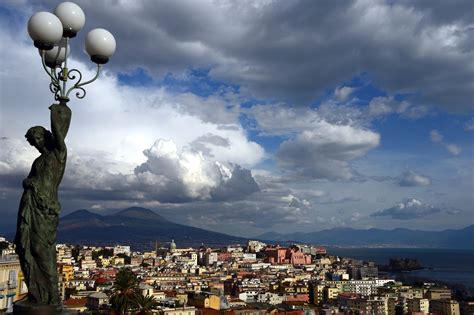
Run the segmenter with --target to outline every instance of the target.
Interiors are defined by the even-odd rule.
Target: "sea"
[[[474,292],[474,250],[444,249],[397,248],[327,248],[328,254],[337,256],[346,257],[367,261],[371,261],[378,265],[389,265],[389,258],[409,258],[418,260],[425,269],[408,272],[408,275],[423,278],[430,279],[434,281],[440,281],[451,284],[463,284],[469,292]]]

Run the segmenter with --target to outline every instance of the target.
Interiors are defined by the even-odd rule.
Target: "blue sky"
[[[347,1],[343,2],[269,1],[214,2],[210,1],[124,1],[115,7],[108,1],[97,2],[86,0],[77,2],[86,14],[86,26],[72,42],[71,64],[89,76],[93,76],[93,66],[83,50],[83,39],[90,29],[100,27],[110,30],[116,37],[117,50],[99,80],[88,86],[85,100],[72,99],[73,120],[67,141],[69,158],[60,196],[64,215],[82,207],[100,213],[110,213],[129,206],[147,207],[174,221],[235,235],[253,236],[270,231],[288,232],[311,231],[343,226],[362,229],[403,227],[428,230],[461,228],[474,223],[473,194],[474,77],[473,10],[470,1]],[[22,137],[30,125],[49,125],[47,108],[53,100],[38,54],[26,32],[27,19],[38,10],[54,11],[57,1],[5,1],[0,6],[0,40],[11,43],[5,54],[0,77],[0,137],[3,145],[0,154],[0,210],[6,219],[0,223],[0,234],[13,230],[21,191],[21,182],[37,154]]]

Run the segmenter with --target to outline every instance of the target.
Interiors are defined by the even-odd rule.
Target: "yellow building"
[[[192,305],[201,308],[208,308],[216,310],[220,310],[227,309],[228,307],[228,302],[225,296],[220,296],[211,294],[209,295],[197,295],[190,299],[189,302]]]
[[[157,257],[156,252],[152,251],[148,251],[150,252],[144,252],[143,257],[144,258],[155,258]]]
[[[58,274],[62,275],[62,278],[64,282],[69,282],[74,276],[74,269],[73,265],[67,264],[58,264]]]
[[[107,258],[105,257],[99,256],[100,264],[103,267],[107,267],[111,264],[110,259],[111,258]]]
[[[113,257],[111,260],[111,264],[114,265],[124,265],[125,263],[125,262],[124,258],[118,257]]]
[[[220,299],[219,297],[214,295],[210,295],[209,298],[209,308],[217,310],[220,310]]]
[[[323,293],[324,291],[324,296],[326,301],[331,301],[337,299],[337,297],[340,291],[339,288],[335,287],[325,287]]]
[[[9,312],[13,311],[13,302],[14,302],[22,298],[27,293],[27,289],[24,283],[20,265],[18,258],[15,254],[10,256],[4,256],[0,257],[0,314],[4,311]]]

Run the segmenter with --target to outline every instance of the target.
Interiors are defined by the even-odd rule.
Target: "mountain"
[[[150,248],[155,241],[162,242],[168,242],[174,239],[177,244],[181,246],[199,246],[202,242],[206,245],[245,244],[246,239],[175,223],[164,218],[153,211],[148,209],[136,207],[132,207],[111,215],[104,215],[96,214],[84,209],[78,210],[60,218],[58,230],[58,242],[78,244],[103,245],[113,245],[119,243],[123,245],[131,245],[138,249],[145,249]]]
[[[60,220],[62,224],[60,224],[60,228],[67,229],[73,229],[87,227],[103,227],[108,225],[102,220],[104,217],[98,214],[95,214],[85,209],[80,209],[64,217]],[[63,219],[68,218],[65,220]]]
[[[168,220],[151,210],[137,207],[131,207],[110,215],[104,215],[96,214],[84,209],[78,210],[61,218],[58,230],[58,242],[98,245],[128,244],[140,249],[150,248],[155,241],[162,242],[168,242],[173,239],[181,246],[198,246],[202,243],[209,246],[216,246],[228,244],[244,244],[247,239],[201,229],[176,223]],[[424,231],[399,228],[391,230],[374,229],[360,230],[349,228],[335,228],[316,232],[283,234],[275,232],[268,232],[254,238],[270,242],[276,242],[285,243],[290,241],[330,246],[365,247],[420,247],[466,249],[474,249],[474,224],[460,230]]]
[[[149,209],[138,207],[131,207],[115,214],[116,217],[128,218],[133,219],[137,219],[142,220],[140,219],[156,221],[161,221],[164,223],[170,222]]]
[[[360,230],[349,228],[336,228],[314,232],[304,233],[300,232],[288,234],[281,234],[273,232],[269,232],[261,235],[255,238],[265,240],[280,241],[294,241],[306,243],[334,246],[341,246],[372,247],[376,246],[393,247],[420,247],[464,249],[474,249],[474,244],[472,241],[474,238],[474,224],[465,228],[459,230],[429,231],[414,230],[399,228],[391,230],[374,229]]]

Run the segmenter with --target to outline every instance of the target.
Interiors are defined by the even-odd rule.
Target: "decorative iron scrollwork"
[[[75,69],[68,69],[66,64],[58,66],[51,68],[46,64],[45,59],[45,52],[41,50],[41,54],[43,66],[51,81],[49,85],[50,90],[54,95],[55,100],[63,99],[65,98],[67,99],[70,93],[74,90],[78,90],[75,94],[77,98],[82,99],[86,96],[86,90],[82,87],[91,83],[97,79],[100,73],[101,64],[97,64],[97,70],[95,76],[90,80],[82,82],[83,76],[79,70]],[[66,84],[68,80],[78,80],[68,89],[66,88]]]

